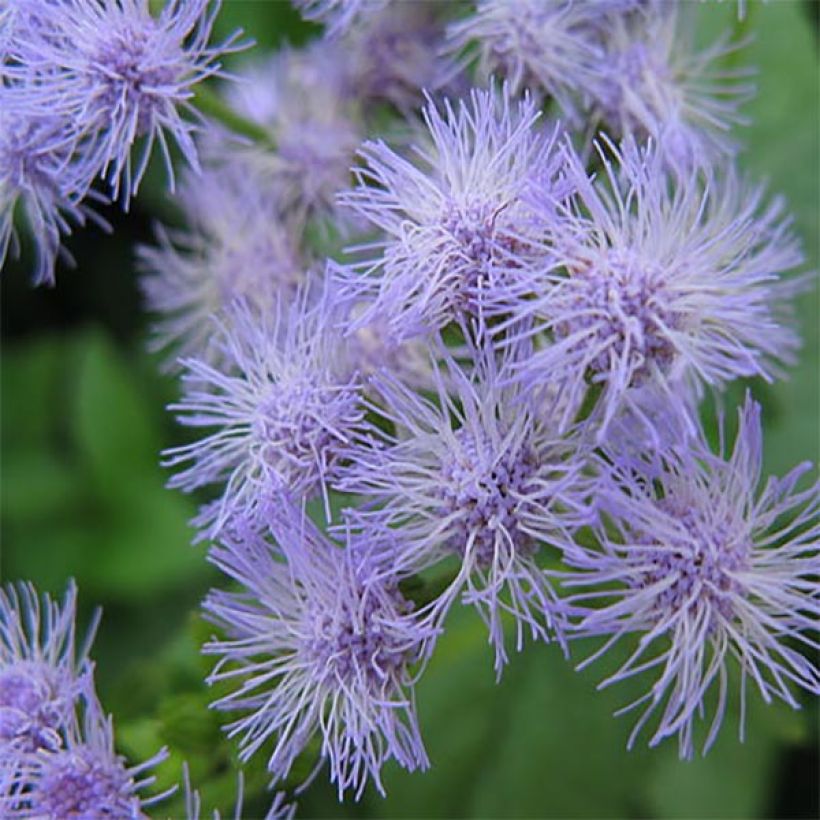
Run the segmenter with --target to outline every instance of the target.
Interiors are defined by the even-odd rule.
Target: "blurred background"
[[[115,719],[119,747],[134,763],[167,744],[174,754],[162,770],[162,782],[177,780],[182,758],[190,762],[194,783],[203,786],[203,805],[230,809],[237,770],[232,744],[221,735],[218,717],[205,708],[213,696],[201,681],[210,664],[197,650],[210,628],[197,618],[197,603],[219,575],[205,563],[205,547],[189,547],[194,501],[163,486],[166,477],[157,465],[159,450],[184,440],[164,407],[175,395],[174,383],[158,375],[157,361],[146,353],[146,321],[134,268],[133,246],[150,241],[152,219],[174,220],[173,206],[157,168],[128,216],[110,208],[111,235],[89,228],[67,241],[78,268],[60,268],[56,289],[30,289],[27,258],[9,264],[0,279],[2,301],[0,571],[3,581],[25,578],[60,596],[70,576],[79,583],[83,623],[98,604],[105,612],[94,649],[101,699]],[[370,790],[358,804],[349,799],[340,806],[323,772],[299,799],[299,817],[816,817],[818,813],[818,710],[808,698],[802,712],[750,698],[746,742],[737,742],[737,715],[729,715],[716,747],[706,759],[679,763],[673,742],[657,750],[625,751],[631,721],[611,714],[629,700],[628,687],[596,693],[597,672],[578,673],[551,647],[533,647],[513,658],[502,683],[496,686],[483,629],[475,614],[456,612],[417,693],[432,771],[410,775],[389,766],[386,801]],[[817,2],[774,0],[768,4],[750,3],[748,25],[754,39],[742,57],[758,69],[758,97],[745,108],[752,124],[738,135],[746,145],[741,165],[787,199],[811,267],[818,268],[820,122],[817,47]],[[800,461],[820,456],[820,305],[816,288],[800,300],[798,311],[805,347],[788,382],[749,385],[764,406],[766,468],[779,475]],[[265,49],[317,35],[284,1],[226,0],[219,24],[223,36],[240,26]],[[248,770],[246,816],[263,813],[265,775],[260,761]],[[734,2],[701,7],[701,26],[711,33],[736,23]],[[156,815],[180,813],[178,801]],[[736,384],[731,399],[741,396],[746,386]],[[576,658],[585,657],[590,647],[577,647]]]

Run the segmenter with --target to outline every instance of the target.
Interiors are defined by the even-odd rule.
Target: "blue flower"
[[[714,455],[702,439],[660,451],[622,454],[617,448],[606,448],[600,462],[601,479],[596,491],[601,519],[596,529],[600,549],[579,544],[567,545],[566,560],[575,570],[564,584],[580,590],[565,601],[575,612],[579,636],[605,636],[605,643],[582,667],[632,635],[639,639],[627,661],[600,685],[604,686],[644,674],[655,677],[648,692],[621,712],[642,706],[643,712],[629,740],[630,745],[654,715],[658,719],[649,744],[677,735],[681,757],[693,755],[695,723],[712,710],[703,751],[708,750],[718,733],[727,705],[730,664],[736,659],[741,678],[741,699],[745,703],[747,682],[753,684],[767,703],[778,697],[796,709],[799,705],[790,685],[820,694],[820,673],[811,654],[817,649],[811,633],[817,626],[820,522],[820,483],[798,490],[798,482],[812,467],[804,462],[781,479],[770,478],[760,490],[761,458],[760,407],[747,397],[732,454]],[[797,649],[800,642],[810,650],[807,657]]]
[[[286,777],[296,757],[317,732],[321,739],[321,757],[329,762],[331,780],[336,783],[340,797],[351,788],[359,798],[369,778],[383,794],[380,772],[384,763],[391,758],[407,769],[426,768],[428,763],[419,732],[412,690],[417,667],[434,632],[418,623],[389,569],[379,565],[378,556],[393,546],[349,535],[343,548],[327,539],[301,514],[280,504],[270,518],[270,533],[261,534],[240,523],[234,527],[234,534],[212,550],[211,560],[241,587],[237,592],[212,591],[205,603],[206,614],[225,630],[227,638],[206,644],[205,653],[222,656],[208,681],[225,686],[238,681],[238,688],[215,703],[216,708],[248,713],[226,727],[230,736],[241,735],[241,759],[248,760],[269,738],[275,743],[268,765],[276,780]]]

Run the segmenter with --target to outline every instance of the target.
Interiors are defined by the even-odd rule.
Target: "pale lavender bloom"
[[[33,752],[39,749],[55,750],[62,745],[62,731],[71,721],[77,699],[90,683],[91,668],[87,655],[95,631],[99,613],[95,617],[83,643],[78,647],[75,639],[76,585],[70,582],[62,605],[43,593],[41,602],[33,585],[23,583],[0,588],[0,759],[10,754],[12,749],[23,752]]]
[[[216,708],[247,713],[226,727],[231,736],[242,735],[240,757],[245,761],[270,740],[274,746],[267,766],[277,781],[287,776],[296,758],[315,734],[321,735],[321,758],[329,763],[331,781],[336,783],[340,798],[351,788],[359,799],[369,778],[383,794],[380,771],[390,758],[409,770],[429,766],[419,732],[413,693],[416,671],[432,635],[431,629],[420,626],[390,573],[380,567],[373,555],[384,551],[386,546],[349,535],[343,549],[323,536],[304,515],[279,505],[272,521],[273,542],[249,530],[212,550],[211,561],[242,587],[239,592],[212,591],[205,603],[206,614],[227,632],[227,638],[206,644],[204,652],[222,656],[208,682],[224,686],[236,682],[238,688],[215,703]]]
[[[322,494],[328,510],[327,486],[333,482],[340,450],[363,418],[358,376],[349,366],[344,339],[336,328],[345,307],[327,290],[315,301],[306,287],[289,308],[281,300],[271,315],[260,315],[245,305],[235,304],[226,322],[215,320],[222,367],[215,367],[198,358],[182,360],[184,392],[181,402],[171,405],[182,425],[213,430],[198,441],[165,451],[164,466],[182,468],[168,484],[189,491],[208,485],[225,485],[219,504],[206,507],[200,521],[214,535],[234,512],[253,517],[259,505],[278,496],[312,497]]]
[[[434,623],[443,618],[452,602],[460,596],[464,603],[475,605],[487,625],[499,675],[507,659],[502,615],[513,615],[519,652],[528,631],[534,639],[549,640],[554,631],[561,640],[561,608],[540,562],[547,550],[541,548],[558,534],[565,541],[588,515],[583,477],[585,451],[581,442],[560,437],[550,422],[532,413],[515,386],[509,386],[510,354],[497,364],[492,348],[473,351],[475,366],[466,372],[442,350],[447,373],[438,372],[437,402],[418,394],[388,374],[378,374],[370,380],[382,399],[383,410],[375,406],[392,424],[390,433],[375,424],[354,442],[339,488],[364,496],[362,507],[345,511],[351,522],[366,532],[377,526],[389,526],[401,533],[401,550],[390,557],[396,571],[415,572],[455,556],[461,563],[457,575],[439,599],[431,605],[429,616]]]
[[[175,369],[178,357],[197,357],[210,364],[219,364],[219,348],[215,345],[211,315],[218,314],[223,322],[229,325],[232,314],[226,310],[235,300],[241,299],[261,315],[275,310],[279,297],[293,298],[298,287],[306,278],[296,239],[282,221],[281,204],[275,190],[251,174],[252,166],[240,157],[208,165],[201,174],[190,173],[183,179],[178,198],[187,223],[184,230],[156,229],[157,245],[138,247],[139,264],[143,274],[141,282],[148,308],[159,316],[153,327],[152,347],[169,354],[165,364],[167,369]]]
[[[799,709],[791,684],[820,694],[820,674],[811,656],[819,649],[812,635],[817,625],[820,522],[820,483],[800,490],[797,483],[812,467],[805,462],[780,479],[772,478],[758,490],[761,472],[760,406],[747,397],[732,455],[713,455],[704,441],[695,439],[687,446],[624,456],[608,449],[600,462],[601,477],[596,493],[602,519],[596,530],[601,549],[570,543],[565,558],[576,570],[564,584],[583,589],[565,600],[579,618],[578,635],[607,637],[606,642],[582,666],[602,655],[621,639],[636,634],[640,639],[628,659],[602,686],[647,673],[655,675],[650,691],[620,712],[642,706],[643,712],[629,740],[629,746],[654,715],[657,719],[650,746],[677,734],[681,757],[693,755],[695,722],[708,719],[704,753],[715,740],[727,707],[729,668],[735,658],[741,675],[741,738],[747,685],[751,680],[767,703],[778,698]],[[798,651],[800,642],[809,648],[809,657]]]
[[[323,23],[327,26],[327,35],[332,36],[340,34],[350,29],[364,18],[379,12],[388,4],[391,0],[293,0],[294,4],[300,11],[305,19]]]
[[[299,50],[286,48],[260,60],[250,61],[237,74],[237,81],[227,88],[227,101],[241,114],[253,120],[270,131],[275,151],[250,150],[247,155],[257,174],[276,187],[286,215],[298,226],[314,214],[335,221],[340,217],[335,201],[336,194],[349,185],[351,164],[363,135],[363,125],[351,93],[350,71],[346,52],[338,44],[319,41]]]
[[[606,56],[601,60],[597,94],[597,109],[610,126],[623,136],[631,134],[639,138],[651,137],[657,141],[668,163],[685,172],[691,165],[719,163],[736,150],[736,143],[729,134],[733,126],[747,123],[739,109],[754,93],[754,85],[748,81],[749,69],[719,68],[720,61],[744,44],[732,42],[728,33],[700,52],[694,50],[694,34],[690,19],[672,4],[649,4],[638,12],[612,16],[606,29]]]
[[[191,102],[194,86],[207,77],[220,73],[219,57],[236,49],[233,38],[218,47],[207,45],[221,0],[170,0],[157,17],[151,16],[148,0],[64,0],[58,3],[41,4],[41,24],[27,26],[14,50],[31,104],[63,118],[77,134],[88,181],[102,174],[110,185],[113,198],[120,196],[125,204],[136,193],[155,142],[160,142],[172,187],[173,173],[168,142],[169,135],[193,168],[200,167],[192,135],[202,118]],[[132,148],[139,137],[145,142],[136,166],[132,166]]]
[[[589,0],[578,2],[569,0],[480,0],[473,14],[451,25],[449,32],[452,51],[460,51],[473,42],[477,41],[479,73],[485,78],[494,75],[505,78],[513,95],[527,90],[537,98],[551,97],[560,105],[563,115],[576,121],[579,116],[579,100],[588,100],[597,80],[604,54],[597,27],[605,11],[603,4]]]
[[[444,26],[441,6],[433,2],[401,2],[389,4],[349,31],[342,44],[349,65],[350,79],[350,93],[367,103],[388,101],[407,113],[415,109],[422,103],[422,89],[433,90],[450,84],[458,74],[458,68],[441,55],[444,38]]]
[[[354,324],[353,329],[387,317],[396,340],[431,332],[466,314],[508,310],[525,296],[532,266],[545,264],[548,252],[539,240],[550,217],[544,210],[529,208],[524,196],[533,185],[554,186],[560,165],[554,147],[555,132],[544,133],[535,128],[539,114],[531,99],[513,103],[506,92],[500,95],[493,90],[474,90],[467,101],[445,104],[442,112],[431,101],[423,111],[430,143],[416,149],[416,162],[412,162],[381,142],[367,142],[359,153],[368,165],[355,171],[359,187],[340,196],[340,201],[386,235],[363,249],[367,258],[337,269],[337,277],[353,298],[371,303]]]
[[[82,201],[88,192],[88,185],[72,155],[76,143],[71,130],[60,118],[48,115],[34,116],[19,108],[7,90],[0,85],[0,270],[9,252],[14,256],[19,256],[20,242],[14,227],[15,210],[21,212],[33,240],[35,255],[33,278],[34,284],[54,285],[56,264],[59,257],[73,265],[72,257],[61,245],[61,238],[71,233],[72,224],[82,226],[89,217],[103,228],[109,227]]]
[[[789,322],[789,298],[806,283],[803,277],[789,281],[781,277],[804,261],[779,198],[765,206],[763,190],[748,185],[731,171],[679,176],[665,171],[663,152],[656,144],[641,150],[628,141],[618,150],[609,143],[598,147],[605,174],[594,183],[569,145],[565,149],[567,171],[577,191],[577,200],[563,211],[548,239],[563,263],[564,274],[546,270],[541,294],[527,308],[542,319],[540,327],[552,339],[521,366],[521,377],[533,390],[544,384],[565,394],[563,428],[569,427],[591,383],[603,389],[595,418],[602,436],[617,410],[640,397],[634,388],[649,384],[675,402],[681,381],[718,387],[738,377],[760,376],[769,380],[782,374],[782,365],[792,363],[800,339]]]
[[[139,793],[155,781],[155,776],[145,776],[148,771],[166,759],[169,753],[164,749],[144,763],[129,767],[126,762],[115,750],[111,717],[106,719],[90,687],[84,698],[85,706],[81,720],[76,717],[66,729],[65,747],[52,751],[40,750],[19,757],[11,783],[0,795],[0,814],[7,820],[27,818],[42,818],[46,820],[61,820],[72,817],[90,818],[94,817],[145,818],[143,810],[166,798],[174,789],[150,798],[142,798]]]

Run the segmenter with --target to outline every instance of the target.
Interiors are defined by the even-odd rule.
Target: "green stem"
[[[266,128],[240,115],[233,109],[217,94],[205,85],[198,85],[192,103],[202,114],[221,123],[235,133],[249,138],[268,150],[274,150],[276,146],[273,136]]]

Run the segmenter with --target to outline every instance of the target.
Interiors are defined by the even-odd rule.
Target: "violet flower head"
[[[252,166],[239,157],[218,164],[208,164],[201,174],[186,174],[178,198],[187,222],[186,230],[156,229],[157,245],[138,247],[139,264],[143,273],[141,283],[148,307],[158,316],[153,328],[152,348],[169,352],[166,369],[175,369],[178,357],[195,357],[218,366],[219,351],[214,341],[210,316],[219,315],[224,324],[233,316],[227,308],[239,298],[262,315],[275,310],[279,297],[293,297],[305,279],[304,266],[294,239],[281,217],[281,204],[275,191],[251,174]]]
[[[597,147],[606,173],[593,183],[569,145],[565,147],[567,171],[578,193],[576,201],[565,210],[550,238],[564,267],[564,274],[548,271],[541,296],[528,305],[552,340],[521,365],[521,379],[532,387],[547,383],[565,394],[563,428],[570,425],[591,383],[603,389],[595,417],[601,437],[617,410],[641,397],[634,388],[650,385],[673,399],[681,380],[718,387],[736,378],[759,376],[772,381],[793,358],[800,341],[789,320],[790,297],[807,283],[804,277],[785,279],[781,277],[804,261],[779,199],[764,207],[762,188],[751,188],[731,172],[684,176],[665,171],[662,150],[655,144],[642,149],[629,140],[619,150],[607,142]]]
[[[168,484],[189,491],[211,484],[225,484],[219,505],[206,507],[201,522],[213,536],[234,512],[253,517],[261,504],[281,495],[310,498],[321,494],[327,504],[327,485],[333,483],[339,452],[363,417],[357,375],[348,365],[344,341],[336,327],[343,314],[328,290],[314,300],[309,288],[303,288],[293,304],[286,308],[281,299],[271,316],[262,316],[240,303],[233,307],[226,322],[216,321],[223,365],[216,367],[198,358],[182,360],[184,391],[182,401],[171,406],[182,425],[213,430],[198,441],[166,451],[164,466],[181,469]]]
[[[9,820],[35,817],[50,820],[78,817],[146,818],[143,810],[166,798],[174,789],[152,797],[141,797],[140,792],[154,783],[156,777],[145,774],[167,758],[168,754],[164,749],[144,763],[129,767],[124,759],[115,752],[112,720],[104,716],[90,686],[84,700],[85,707],[81,721],[76,715],[67,730],[65,747],[52,751],[45,750],[20,756],[9,788],[0,795],[0,814]]]
[[[441,5],[430,2],[398,2],[387,5],[350,30],[341,43],[349,63],[351,92],[367,105],[387,101],[408,114],[420,106],[424,89],[430,91],[448,86],[459,74],[458,67],[442,55],[445,31]]]
[[[277,190],[284,212],[298,229],[312,215],[338,220],[339,212],[335,200],[336,194],[350,183],[350,165],[362,138],[363,128],[354,99],[347,53],[338,43],[319,41],[300,49],[285,48],[264,59],[250,61],[237,73],[237,81],[227,88],[227,101],[241,114],[253,120],[270,131],[276,152],[247,151],[248,160],[253,162],[256,172]]]
[[[561,606],[539,561],[548,551],[543,542],[565,541],[588,514],[583,479],[584,451],[581,445],[558,436],[550,424],[531,412],[509,380],[510,354],[497,364],[493,349],[477,350],[475,368],[466,372],[443,352],[447,370],[437,369],[438,401],[422,397],[385,372],[370,379],[396,432],[388,434],[375,425],[355,440],[339,487],[364,496],[361,507],[345,511],[352,525],[366,532],[386,526],[402,533],[401,550],[390,557],[396,571],[415,572],[453,557],[461,563],[454,581],[430,607],[429,618],[438,623],[459,595],[465,604],[475,605],[487,625],[499,676],[507,659],[502,612],[514,616],[517,648],[520,652],[527,631],[535,639],[550,640],[554,633],[561,640]]]
[[[235,37],[218,47],[207,44],[221,0],[170,0],[157,17],[151,15],[147,0],[66,0],[43,7],[42,26],[28,26],[24,40],[17,45],[17,59],[30,75],[26,89],[33,104],[53,112],[70,124],[77,134],[88,182],[101,174],[110,185],[112,196],[126,203],[136,193],[155,142],[161,146],[172,187],[173,171],[167,139],[172,138],[191,167],[198,168],[197,152],[192,136],[202,118],[190,102],[195,84],[220,72],[219,56],[236,49]],[[132,150],[139,137],[145,139],[139,160],[132,166]]]
[[[71,581],[62,604],[54,601],[45,593],[40,600],[33,586],[25,583],[0,589],[0,758],[5,758],[14,752],[31,753],[41,749],[56,750],[62,745],[62,731],[71,721],[76,702],[89,684],[92,669],[86,656],[96,628],[97,615],[82,645],[77,647],[75,633],[76,603],[76,586]]]
[[[579,617],[578,634],[608,639],[584,666],[630,634],[640,638],[628,660],[601,685],[607,685],[646,673],[655,676],[649,692],[620,712],[644,709],[629,740],[630,747],[654,715],[657,719],[650,746],[677,735],[681,757],[693,755],[695,724],[708,719],[704,753],[714,741],[726,711],[730,663],[736,658],[741,678],[741,738],[747,681],[754,685],[767,703],[778,698],[799,709],[792,685],[820,694],[820,672],[812,659],[820,601],[818,541],[820,537],[820,483],[800,490],[797,483],[812,467],[805,462],[781,479],[772,478],[759,490],[761,467],[760,407],[747,397],[732,454],[713,455],[704,441],[694,440],[688,446],[623,458],[611,449],[601,461],[601,480],[596,492],[603,520],[597,530],[600,550],[576,545],[566,555],[576,571],[565,584],[580,590],[566,600]],[[606,599],[601,597],[600,584],[607,583]],[[798,651],[800,643],[810,650],[807,656]]]
[[[327,27],[327,36],[334,36],[348,31],[363,18],[381,11],[391,0],[293,0],[295,5],[300,11],[304,18],[311,21],[324,23]]]
[[[554,149],[555,131],[543,132],[535,127],[539,114],[533,101],[512,102],[507,92],[474,90],[466,101],[446,102],[442,111],[429,101],[424,113],[430,143],[416,149],[416,162],[411,162],[382,142],[366,142],[359,153],[368,165],[355,170],[359,187],[340,196],[340,201],[386,235],[364,249],[366,258],[341,267],[336,273],[345,290],[358,300],[371,303],[353,328],[387,317],[398,341],[437,330],[456,318],[487,311],[509,311],[525,294],[532,266],[544,264],[546,252],[539,239],[551,215],[528,207],[525,195],[532,185],[558,185],[559,159]]]
[[[212,550],[211,561],[241,586],[240,592],[213,591],[205,601],[206,614],[226,632],[227,638],[206,644],[204,652],[222,656],[208,682],[224,684],[239,683],[237,690],[215,702],[215,708],[248,713],[226,727],[230,736],[242,735],[240,757],[247,761],[269,738],[275,743],[268,765],[276,781],[287,776],[296,757],[317,732],[321,738],[321,757],[329,763],[331,780],[337,785],[340,799],[350,789],[359,799],[369,778],[383,794],[380,771],[389,758],[410,770],[429,766],[418,728],[412,689],[418,665],[432,630],[420,626],[394,580],[372,557],[385,547],[349,537],[343,549],[323,536],[304,515],[280,505],[271,527],[274,542],[250,530]]]
[[[515,0],[479,0],[474,13],[450,26],[451,50],[460,51],[473,42],[477,42],[479,71],[483,77],[500,76],[508,82],[512,94],[516,95],[525,90],[540,100],[547,96],[555,99],[561,108],[563,116],[576,120],[579,114],[579,100],[589,100],[604,56],[598,28],[604,10],[602,4],[590,1],[578,2],[571,0]]]
[[[622,136],[631,135],[641,139],[651,137],[658,142],[668,163],[683,172],[694,165],[710,165],[735,152],[736,144],[730,135],[731,127],[747,123],[739,108],[754,95],[754,86],[749,80],[750,70],[743,68],[719,68],[719,61],[742,46],[725,35],[701,52],[694,51],[692,21],[685,12],[668,3],[657,3],[626,14],[612,15],[606,28],[606,54],[601,61],[597,89],[598,109],[610,126]]]
[[[55,267],[59,258],[72,265],[72,257],[61,245],[61,239],[72,232],[72,225],[82,226],[89,217],[104,229],[108,226],[82,201],[87,192],[87,185],[72,156],[75,140],[71,130],[61,118],[48,115],[31,115],[18,106],[7,89],[0,85],[0,270],[9,254],[19,256],[20,241],[14,226],[15,211],[21,212],[33,241],[35,260],[32,278],[35,285],[54,285]]]

